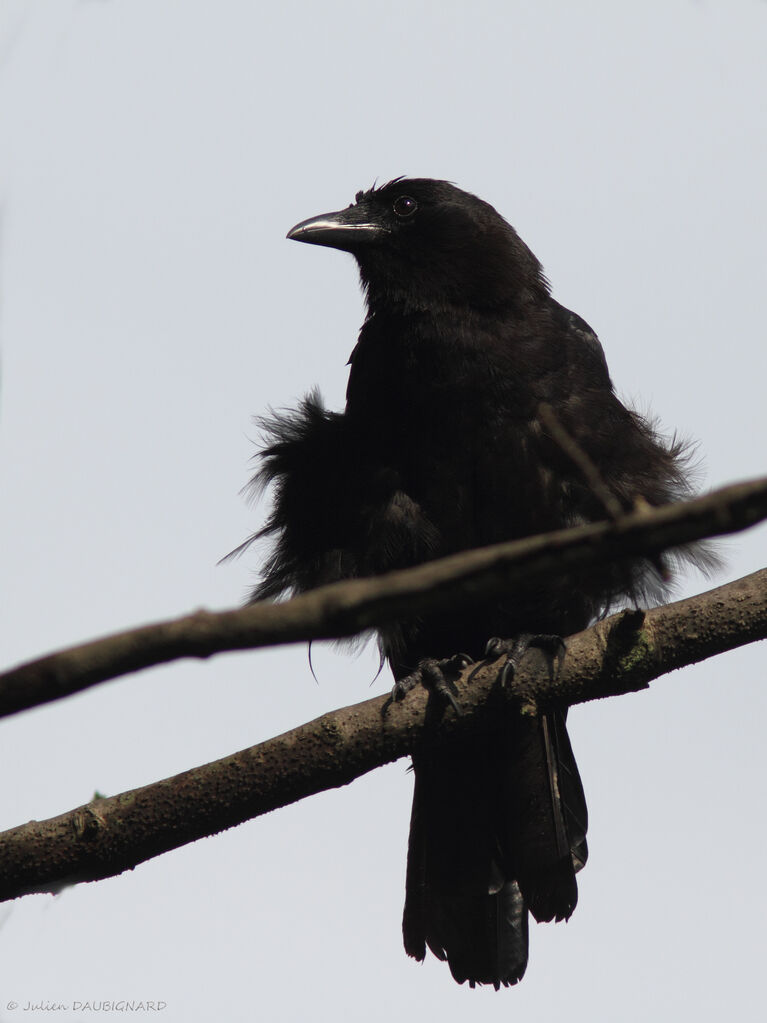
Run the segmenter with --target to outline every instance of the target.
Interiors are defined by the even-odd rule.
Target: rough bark
[[[496,683],[498,664],[463,671],[454,684],[463,714],[427,708],[427,693],[416,689],[402,704],[380,697],[324,715],[289,732],[225,758],[165,780],[109,798],[102,798],[46,821],[35,821],[0,834],[0,900],[34,892],[54,892],[69,883],[113,876],[159,854],[323,790],[344,785],[380,765],[406,755],[422,742],[440,742],[464,729],[492,727],[500,704],[514,703],[521,713],[536,713],[539,706],[553,700],[572,704],[647,688],[650,681],[674,669],[767,636],[767,569],[709,592],[650,611],[624,611],[567,640],[567,654],[555,679],[544,660],[529,656],[511,685],[502,691]]]

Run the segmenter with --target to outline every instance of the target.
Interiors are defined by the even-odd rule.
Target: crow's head
[[[287,238],[349,251],[355,256],[372,311],[382,308],[412,310],[463,305],[480,309],[522,305],[549,293],[540,264],[512,227],[487,203],[443,180],[398,178],[381,187],[358,193],[354,203],[345,209],[303,221],[290,230]]]

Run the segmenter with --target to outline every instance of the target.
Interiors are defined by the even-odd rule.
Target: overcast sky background
[[[765,378],[767,6],[762,0],[613,2],[285,2],[169,0],[0,2],[0,238],[2,663],[8,665],[99,634],[205,607],[238,604],[258,567],[256,554],[218,568],[216,561],[257,526],[267,506],[249,509],[239,495],[253,450],[251,415],[292,403],[314,384],[339,408],[363,307],[351,256],[286,242],[286,231],[300,219],[347,205],[356,190],[400,174],[446,177],[493,203],[542,259],[558,299],[584,316],[600,334],[618,390],[700,443],[709,486],[765,472]],[[165,1021],[339,1019],[578,1021],[763,1020],[765,938],[764,646],[756,645],[657,681],[649,692],[574,709],[571,733],[589,799],[591,859],[580,880],[581,901],[570,923],[533,928],[529,971],[521,986],[499,993],[458,987],[435,959],[419,967],[401,949],[400,926],[411,781],[403,761],[328,793],[141,865],[119,878],[0,905],[0,1021],[17,1020],[28,1002],[163,999]],[[178,664],[132,676],[2,723],[0,827],[59,814],[101,792],[114,795],[241,749],[332,709],[386,690],[371,649],[355,659],[324,647],[314,653],[317,686],[299,647]],[[724,582],[767,564],[767,529],[730,540]],[[690,577],[679,593],[703,590],[706,581]]]

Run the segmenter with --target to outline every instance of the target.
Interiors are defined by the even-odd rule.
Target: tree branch
[[[264,602],[225,612],[200,611],[183,617],[114,634],[23,664],[0,675],[0,717],[57,699],[109,679],[183,657],[205,658],[220,652],[319,639],[344,638],[409,615],[432,614],[502,592],[521,583],[578,572],[598,562],[634,555],[652,556],[665,549],[706,537],[740,531],[767,517],[767,477],[719,489],[706,497],[655,509],[640,509],[613,522],[602,522],[466,552],[376,578],[336,583],[278,604]]]
[[[392,704],[383,696],[327,714],[278,737],[191,771],[111,798],[102,798],[44,822],[35,821],[0,834],[0,900],[34,892],[56,892],[67,884],[113,876],[159,854],[323,790],[344,785],[376,767],[407,755],[421,742],[438,742],[465,730],[498,727],[509,705],[529,714],[550,700],[571,704],[646,688],[651,680],[674,669],[767,636],[767,569],[712,591],[650,611],[624,611],[567,640],[567,656],[555,680],[534,656],[529,656],[506,691],[496,686],[498,664],[466,669],[455,683],[463,715],[426,713],[427,697],[423,690],[413,691],[403,703]]]

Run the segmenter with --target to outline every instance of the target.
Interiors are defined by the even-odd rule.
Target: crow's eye
[[[394,212],[398,217],[405,218],[413,215],[417,209],[417,202],[412,198],[408,196],[400,196],[395,201],[392,208]]]

